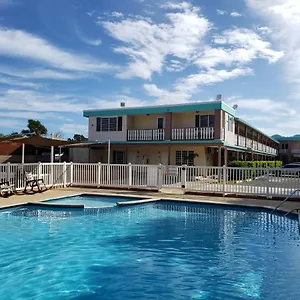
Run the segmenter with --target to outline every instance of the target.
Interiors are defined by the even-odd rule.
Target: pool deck
[[[122,190],[87,188],[78,188],[72,187],[70,188],[64,188],[49,190],[42,193],[14,195],[8,198],[0,197],[0,209],[30,203],[37,203],[52,199],[83,194],[97,194],[117,196],[129,196],[150,198],[155,199],[159,199],[190,202],[197,203],[203,203],[218,204],[240,206],[245,206],[272,209],[279,205],[280,201],[243,198],[234,198],[192,195],[168,194],[164,194],[155,192],[143,191]],[[286,212],[288,212],[294,209],[300,208],[300,202],[292,201],[288,201],[282,205],[279,210]]]

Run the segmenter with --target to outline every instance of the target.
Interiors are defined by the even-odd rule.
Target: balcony
[[[279,149],[279,153],[283,154],[287,154],[288,153],[288,149]]]
[[[291,153],[294,154],[300,154],[300,149],[291,149]]]
[[[128,130],[127,133],[127,140],[130,141],[160,141],[165,139],[165,130],[163,129],[143,129],[141,130]]]
[[[174,140],[210,140],[214,139],[214,128],[212,127],[204,127],[200,128],[176,128],[172,129],[172,134],[171,139]]]

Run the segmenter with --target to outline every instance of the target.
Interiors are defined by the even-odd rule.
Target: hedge
[[[282,166],[282,161],[231,161],[229,164],[230,167],[251,168],[277,168]]]

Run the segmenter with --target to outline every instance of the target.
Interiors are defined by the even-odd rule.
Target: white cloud
[[[61,125],[60,130],[64,134],[73,136],[75,134],[82,134],[85,136],[87,136],[88,132],[88,126],[87,124],[69,123],[63,123],[65,124]]]
[[[192,96],[188,94],[188,93],[180,91],[175,91],[171,92],[167,90],[163,89],[159,89],[155,84],[144,84],[144,88],[148,94],[149,95],[153,97],[157,98],[155,104],[172,104],[185,102]]]
[[[228,13],[224,10],[217,9],[217,11],[216,11],[218,15],[224,15]]]
[[[10,118],[2,118],[4,117],[0,118],[0,128],[2,129],[6,128],[10,130],[10,132],[16,131],[20,131],[20,128],[24,128],[26,125],[25,126],[24,121],[16,119]],[[0,132],[0,133],[4,133],[2,132]]]
[[[184,10],[174,13],[167,13],[166,16],[170,23],[164,23],[154,24],[147,20],[126,19],[119,22],[112,22],[106,21],[101,23],[112,37],[124,43],[124,46],[116,47],[115,52],[124,54],[128,56],[130,60],[128,65],[118,76],[124,78],[140,77],[144,79],[150,79],[153,72],[161,72],[166,60],[166,56],[171,55],[176,58],[182,59],[188,61],[197,53],[200,46],[203,42],[204,37],[210,28],[210,24],[208,20],[197,13],[198,9],[185,2],[177,4],[173,4],[169,3],[164,5],[165,8]]]
[[[82,104],[82,102],[71,95],[52,94],[48,94],[35,91],[31,90],[19,90],[9,89],[1,93],[0,98],[0,110],[20,111],[43,112],[68,112],[81,113],[83,109],[87,108],[88,104]]]
[[[199,86],[211,85],[216,83],[235,78],[252,74],[253,71],[249,68],[237,68],[229,71],[225,70],[220,70],[210,69],[207,71],[196,74],[192,74],[185,78],[179,79],[176,84],[176,89],[183,92],[190,93],[197,91]]]
[[[285,53],[285,58],[283,62],[285,67],[285,76],[288,81],[292,83],[296,83],[298,86],[300,75],[300,37],[299,33],[300,23],[300,0],[266,0],[262,1],[258,0],[245,0],[251,11],[262,18],[265,22],[269,29],[273,32],[270,34],[273,39]]]
[[[265,26],[259,26],[258,25],[257,30],[263,34],[267,35],[268,34],[272,33],[272,31],[269,27]]]
[[[268,134],[272,135],[274,134],[291,135],[299,133],[300,122],[299,118],[300,110],[297,105],[297,101],[291,101],[287,104],[286,102],[282,101],[276,101],[271,99],[265,98],[238,98],[231,99],[226,99],[226,102],[230,105],[238,104],[237,112],[237,116],[251,123],[255,126],[260,128]]]
[[[183,63],[177,60],[171,60],[169,64],[166,66],[166,70],[170,72],[181,72],[185,68],[184,64],[181,64]]]
[[[241,13],[234,11],[235,12],[231,12],[230,15],[233,17],[240,17],[243,15]]]
[[[18,80],[9,77],[5,77],[0,75],[0,84],[3,84],[13,86],[25,87],[34,88],[39,88],[40,86],[40,84]]]
[[[75,71],[94,72],[98,72],[111,70],[115,67],[106,63],[101,62],[96,59],[81,55],[71,53],[51,45],[50,43],[43,39],[26,32],[19,30],[1,28],[0,31],[0,55],[24,58],[48,64],[56,68]]]
[[[18,69],[7,66],[0,65],[0,73],[12,76],[24,78],[39,79],[47,79],[68,80],[81,78],[87,76],[87,74],[78,72],[73,73],[63,72],[53,70],[49,69],[28,69],[30,70],[22,69]]]
[[[258,34],[253,31],[249,29],[243,28],[235,28],[237,29],[227,30],[222,33],[223,34],[217,35],[214,39],[214,43],[222,45],[227,44],[231,45],[236,49],[242,50],[246,49],[248,53],[242,51],[240,52],[244,53],[249,56],[253,59],[256,58],[262,58],[266,59],[271,63],[275,62],[284,56],[284,51],[276,51],[271,49],[271,43],[262,39]],[[243,61],[243,54],[241,58]]]
[[[113,12],[112,11],[111,16],[114,17],[118,18],[123,17],[123,14],[120,12]]]

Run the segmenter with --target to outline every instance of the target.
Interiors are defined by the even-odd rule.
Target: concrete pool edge
[[[165,194],[160,196],[159,198],[157,193],[138,193],[138,195],[129,193],[132,191],[123,190],[118,193],[114,190],[109,191],[96,189],[92,190],[90,188],[84,189],[80,188],[65,188],[63,189],[57,189],[49,191],[45,193],[29,195],[16,195],[9,198],[0,198],[0,210],[25,205],[29,202],[36,203],[44,203],[51,200],[61,199],[62,198],[76,196],[91,194],[91,195],[121,197],[141,198],[142,197],[153,202],[163,200],[168,201],[192,203],[202,203],[224,205],[243,207],[249,207],[261,209],[273,210],[279,203],[279,201],[242,198],[223,198],[217,197],[185,195],[184,198],[180,195]],[[300,208],[300,203],[295,201],[288,201],[277,210],[280,212],[286,213],[296,208]],[[297,211],[292,213],[297,215]]]

